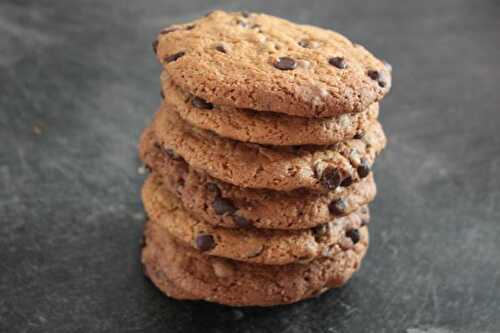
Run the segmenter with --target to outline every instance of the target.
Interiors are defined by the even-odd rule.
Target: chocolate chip
[[[234,215],[233,218],[233,222],[234,220],[235,225],[241,228],[247,228],[251,226],[252,226],[251,222],[245,218],[237,215]]]
[[[157,53],[157,50],[159,42],[160,41],[156,40],[152,42],[152,47],[155,54]]]
[[[172,26],[174,27],[169,27],[165,29],[160,32],[161,35],[167,34],[172,32],[180,30],[180,27],[178,26]]]
[[[152,172],[152,168],[148,165],[146,163],[145,168],[150,174]]]
[[[303,39],[298,42],[298,45],[304,48],[307,48],[311,49],[320,47],[318,42],[306,39]]]
[[[247,11],[242,11],[241,14],[244,18],[246,18],[250,17],[251,13]]]
[[[195,25],[190,25],[186,26],[185,30],[191,30],[195,28]]]
[[[368,176],[371,170],[371,168],[368,161],[364,158],[361,158],[360,163],[357,168],[357,171],[360,178],[364,178]]]
[[[342,178],[339,172],[336,168],[332,167],[327,167],[323,172],[321,176],[320,182],[325,188],[329,190],[333,190],[339,186],[342,180]]]
[[[196,248],[200,250],[201,251],[208,251],[214,248],[215,246],[215,241],[212,235],[206,234],[202,234],[197,236],[195,240],[196,246]]]
[[[165,57],[164,60],[165,63],[168,63],[173,62],[185,55],[185,52],[183,51],[176,53]]]
[[[327,224],[322,224],[312,228],[312,232],[315,239],[315,240],[319,242],[323,236],[325,236],[329,229],[329,225]]]
[[[217,195],[212,203],[212,207],[217,215],[231,214],[235,212],[237,209],[229,199],[223,198]]]
[[[330,212],[330,213],[340,215],[340,214],[344,214],[347,208],[347,204],[345,200],[341,198],[331,202],[328,207]]]
[[[227,53],[227,52],[226,48],[222,45],[218,45],[214,48],[218,51],[223,53]]]
[[[216,196],[221,196],[221,191],[217,184],[215,183],[210,182],[205,186],[207,186],[207,190],[213,193],[215,193]]]
[[[162,99],[165,99],[165,96],[163,90],[160,90],[160,95]]]
[[[289,57],[279,57],[276,62],[273,64],[275,68],[282,70],[292,70],[296,68],[297,66],[297,64],[295,60]]]
[[[168,148],[164,148],[163,150],[166,155],[170,158],[174,160],[181,160],[182,158],[172,149]]]
[[[350,238],[354,244],[358,243],[360,239],[360,234],[358,229],[351,229],[346,231],[346,236]]]
[[[373,70],[369,70],[367,73],[368,76],[373,80],[377,80],[380,78],[380,74],[379,71]]]
[[[344,69],[347,68],[347,63],[343,57],[333,57],[328,60],[329,64],[336,67],[340,69]]]
[[[356,139],[360,140],[361,139],[364,137],[364,133],[360,132],[358,133],[356,133],[353,138]]]
[[[384,79],[382,74],[379,71],[375,70],[369,70],[367,73],[368,76],[373,80],[377,81],[378,85],[381,87],[385,87],[386,85],[386,83]]]
[[[197,97],[195,97],[191,100],[191,104],[195,107],[201,109],[213,109],[213,104],[210,103],[201,98]]]
[[[351,176],[347,176],[349,177],[344,178],[341,183],[340,186],[344,187],[348,187],[348,186],[352,185],[353,181],[352,177]]]

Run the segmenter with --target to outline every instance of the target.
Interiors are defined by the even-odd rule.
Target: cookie
[[[212,131],[220,136],[240,141],[272,145],[329,145],[343,140],[350,139],[357,135],[362,135],[364,128],[368,127],[369,123],[377,119],[379,111],[379,104],[375,103],[362,112],[353,114],[345,114],[332,118],[305,118],[270,112],[258,112],[248,109],[238,109],[230,106],[214,105],[200,102],[200,98],[184,92],[174,85],[172,80],[166,78],[165,71],[162,75],[162,87],[165,98],[165,102],[169,110],[177,112],[183,120],[196,127]]]
[[[262,188],[280,191],[289,191],[301,188],[307,188],[319,191],[327,191],[335,189],[346,179],[356,182],[368,175],[376,156],[384,147],[386,143],[386,138],[381,126],[378,122],[372,122],[361,139],[352,139],[328,146],[265,146],[241,142],[219,137],[211,132],[193,127],[181,119],[176,112],[168,111],[163,103],[154,119],[152,126],[161,146],[172,151],[183,158],[195,169],[204,171],[213,177],[240,187],[251,188]]]
[[[251,225],[256,228],[277,229],[306,229],[330,222],[337,217],[350,213],[360,208],[373,200],[376,194],[376,186],[371,174],[359,182],[351,184],[343,183],[337,189],[324,193],[317,193],[301,189],[290,192],[283,192],[268,190],[246,189],[216,180],[204,173],[198,172],[189,166],[182,158],[171,151],[162,149],[155,139],[154,132],[150,129],[146,129],[141,138],[140,149],[140,156],[149,169],[160,174],[164,187],[180,199],[184,207],[199,219],[211,224],[230,228]]]
[[[152,174],[143,185],[142,196],[145,209],[150,219],[167,230],[169,234],[186,245],[191,246],[207,254],[241,261],[272,265],[282,265],[297,262],[304,263],[320,257],[332,257],[341,251],[354,245],[357,239],[349,236],[357,231],[369,217],[368,210],[359,211],[337,219],[333,222],[321,225],[315,228],[302,230],[272,230],[249,228],[227,228],[215,227],[191,216],[184,208],[179,200],[162,186],[162,181],[157,175]]]
[[[155,223],[147,223],[145,230],[145,246],[142,253],[142,260],[146,274],[160,289],[174,297],[179,296],[183,299],[197,299],[237,306],[264,306],[293,303],[320,294],[328,289],[341,286],[346,283],[359,267],[368,247],[368,232],[366,227],[359,229],[359,240],[354,247],[345,250],[332,257],[318,259],[306,264],[293,264],[274,266],[240,262],[213,256],[208,256],[187,246],[182,245],[174,240],[165,230]],[[172,287],[169,291],[165,286],[172,286],[181,291],[177,294],[172,294]]]
[[[189,292],[178,287],[172,282],[168,278],[162,271],[154,267],[148,266],[150,267],[144,267],[143,271],[145,275],[149,277],[150,272],[154,272],[155,278],[154,284],[169,297],[181,300],[197,300],[198,298],[189,293]]]
[[[216,11],[205,17],[187,24],[172,26],[161,31],[153,45],[157,57],[173,81],[184,90],[210,103],[264,111],[271,111],[305,117],[330,117],[345,113],[360,112],[381,99],[391,88],[391,69],[361,46],[352,42],[336,32],[307,25],[300,25],[278,18],[262,14],[227,13],[222,11]]]

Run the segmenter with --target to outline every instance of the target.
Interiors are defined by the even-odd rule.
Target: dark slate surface
[[[0,332],[94,332],[98,331],[229,332],[403,332],[407,333],[500,332],[500,181],[497,173],[500,167],[500,92],[500,3],[496,1],[274,1],[258,0],[250,4],[220,1],[71,1],[1,1],[0,6]],[[375,167],[380,193],[373,207],[372,246],[361,271],[345,288],[297,305],[265,309],[234,309],[202,303],[177,302],[162,296],[142,274],[139,259],[139,243],[144,217],[138,193],[144,176],[138,174],[136,147],[138,136],[159,103],[159,67],[152,55],[150,43],[160,27],[195,17],[220,7],[230,10],[245,9],[264,11],[301,22],[334,28],[389,60],[394,66],[394,89],[383,105],[382,120],[391,142]]]

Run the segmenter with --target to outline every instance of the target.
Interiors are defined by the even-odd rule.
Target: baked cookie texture
[[[369,220],[369,214],[367,210],[354,212],[346,216],[338,218],[334,221],[315,228],[302,230],[272,230],[249,228],[224,228],[216,227],[192,217],[183,207],[180,201],[172,194],[162,187],[161,179],[155,175],[151,175],[143,186],[142,195],[145,209],[150,219],[159,225],[178,241],[210,255],[218,256],[246,262],[274,265],[282,265],[297,262],[304,263],[320,257],[331,257],[352,246],[358,241],[349,237],[356,230],[363,226],[365,222]]]
[[[220,136],[243,142],[248,142],[269,145],[287,146],[294,145],[328,145],[357,136],[361,136],[370,123],[377,119],[379,112],[379,103],[372,104],[364,111],[358,113],[344,114],[331,118],[308,118],[292,116],[271,112],[259,112],[249,109],[240,109],[224,105],[200,104],[199,98],[183,91],[170,80],[164,71],[161,76],[162,88],[167,109],[176,112],[185,121],[194,127],[209,130]]]
[[[162,101],[152,121],[142,133],[139,145],[139,156],[150,172],[142,188],[142,199],[148,218],[145,226],[142,259],[145,273],[157,287],[170,297],[182,300],[202,300],[235,306],[268,306],[298,302],[344,285],[359,268],[368,248],[369,205],[375,198],[377,191],[372,168],[378,155],[386,146],[387,139],[378,118],[381,100],[391,88],[391,66],[375,57],[364,48],[333,31],[294,23],[264,14],[215,11],[193,22],[175,25],[162,29],[153,43],[154,54],[163,66],[160,78]]]
[[[368,175],[377,155],[386,146],[386,137],[379,122],[372,122],[365,132],[362,138],[346,140],[333,145],[325,146],[265,146],[241,142],[220,137],[208,131],[193,127],[181,119],[178,114],[169,110],[162,104],[153,121],[153,129],[160,144],[164,149],[170,150],[184,159],[195,169],[205,172],[213,177],[240,187],[251,188],[262,188],[283,191],[289,191],[301,188],[307,188],[319,191],[331,190],[338,186],[345,178],[355,182]],[[324,177],[337,179],[325,180]]]
[[[363,47],[332,31],[311,26],[295,24],[286,20],[263,14],[228,13],[221,11],[215,11],[200,19],[186,24],[168,27],[160,32],[154,45],[156,56],[177,86],[211,103],[252,109],[258,111],[271,111],[306,117],[330,117],[345,113],[360,112],[381,99],[391,88],[391,69]]]
[[[198,172],[189,166],[182,158],[162,149],[155,141],[154,133],[148,128],[142,135],[140,147],[140,155],[147,166],[158,174],[164,188],[177,196],[187,210],[198,218],[213,225],[229,228],[237,228],[243,225],[250,225],[257,228],[272,229],[306,229],[330,222],[336,218],[361,209],[375,198],[376,192],[376,185],[371,175],[346,187],[340,186],[333,191],[319,193],[301,189],[289,192],[241,188],[218,180],[204,173]]]
[[[176,241],[159,225],[153,222],[147,222],[145,229],[145,245],[142,251],[142,260],[146,275],[160,288],[168,295],[182,299],[201,299],[234,306],[265,306],[291,303],[318,295],[331,288],[339,287],[346,283],[355,271],[359,268],[368,246],[368,232],[367,227],[361,228],[359,234],[360,239],[355,246],[340,252],[334,256],[316,259],[307,264],[265,265],[241,262],[213,256],[206,255]]]

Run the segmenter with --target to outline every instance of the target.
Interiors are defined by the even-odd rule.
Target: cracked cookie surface
[[[178,114],[168,109],[162,104],[153,121],[153,128],[160,145],[185,159],[189,165],[198,170],[202,170],[215,178],[234,185],[247,188],[261,188],[282,191],[289,191],[301,188],[306,188],[318,191],[335,190],[343,181],[356,182],[370,174],[371,167],[377,155],[385,147],[386,138],[380,124],[375,121],[367,128],[362,138],[343,141],[330,146],[266,146],[242,142],[220,137],[208,131],[193,127],[181,119]]]
[[[160,147],[152,129],[146,129],[141,137],[140,150],[140,157],[149,168],[160,175],[164,187],[179,198],[185,208],[198,218],[213,225],[233,228],[249,224],[256,228],[277,229],[307,229],[325,223],[331,222],[339,216],[348,214],[359,209],[373,200],[376,194],[376,186],[371,174],[359,182],[350,184],[346,187],[342,185],[334,190],[323,193],[318,193],[301,189],[289,192],[241,188],[215,179],[204,173],[194,170],[179,156]]]
[[[391,88],[391,72],[389,67],[375,57],[363,47],[332,31],[311,26],[296,24],[283,19],[263,14],[251,14],[231,13],[215,11],[205,17],[186,24],[168,27],[161,31],[153,45],[157,57],[174,82],[184,90],[211,103],[264,111],[271,111],[306,117],[330,117],[345,113],[360,112],[381,99]]]
[[[281,304],[287,304],[318,295],[331,288],[339,287],[346,283],[359,267],[368,247],[368,231],[366,226],[359,230],[359,240],[354,247],[341,252],[332,257],[316,259],[307,264],[291,264],[274,266],[240,262],[228,259],[207,255],[176,242],[165,229],[153,222],[148,222],[145,228],[145,245],[142,251],[142,260],[146,275],[161,289],[167,294],[173,297],[183,299],[200,299],[235,306],[265,306]]]
[[[296,262],[305,263],[320,257],[332,257],[344,250],[352,247],[360,240],[354,236],[363,225],[364,221],[369,220],[369,214],[367,209],[361,210],[339,218],[334,221],[311,229],[299,230],[271,230],[251,228],[250,226],[236,229],[216,227],[195,218],[188,213],[177,198],[163,187],[161,179],[153,173],[146,181],[142,191],[142,197],[147,214],[151,220],[167,230],[167,232],[179,241],[209,255],[218,256],[240,261],[272,265],[282,265]]]
[[[344,114],[336,117],[322,118],[308,118],[292,116],[271,112],[258,112],[248,109],[239,109],[229,106],[215,105],[207,103],[200,103],[200,98],[187,93],[173,84],[172,80],[166,78],[165,72],[162,72],[162,87],[166,105],[168,109],[176,112],[185,121],[196,127],[212,131],[220,136],[243,142],[249,142],[270,145],[327,145],[358,136],[363,135],[364,130],[373,121],[377,119],[379,111],[379,104],[375,103],[362,112],[353,114]]]

